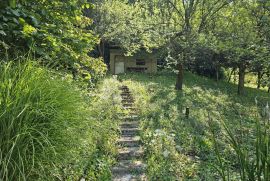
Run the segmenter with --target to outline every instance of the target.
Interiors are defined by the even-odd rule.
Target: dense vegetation
[[[91,51],[98,40],[87,27],[92,24],[92,20],[83,15],[83,11],[92,7],[92,5],[85,0],[81,1],[74,0],[70,1],[27,1],[29,0],[23,1],[9,0],[5,3],[1,3],[0,8],[0,56],[10,60],[19,56],[27,54],[29,52],[35,55],[36,58],[44,64],[49,65],[54,68],[63,69],[72,73],[74,77],[81,78],[87,81],[95,81],[105,73],[106,67],[102,61],[102,59],[95,59],[88,56],[89,51]]]
[[[117,136],[117,115],[120,104],[120,99],[110,99],[118,93],[117,81],[110,79],[106,81],[94,92],[90,93],[80,91],[69,75],[64,75],[39,67],[35,64],[31,63],[23,64],[1,64],[0,111],[1,118],[0,131],[1,138],[0,145],[0,179],[3,180],[67,180],[78,180],[85,173],[87,178],[94,180],[110,179],[110,166],[113,161],[115,136]],[[110,86],[113,83],[115,87]]]
[[[97,82],[106,72],[106,67],[101,58],[92,58],[87,55],[93,49],[98,39],[87,27],[92,23],[91,19],[84,16],[84,10],[92,8],[91,4],[86,1],[51,1],[5,0],[0,3],[0,116],[0,180],[77,180],[83,176],[91,180],[109,180],[111,176],[110,167],[114,160],[117,117],[119,101],[110,99],[118,93],[117,83],[112,79],[97,86]],[[95,86],[96,90],[88,89]]]
[[[127,85],[133,93],[141,121],[141,135],[145,148],[145,161],[147,165],[147,176],[149,180],[251,180],[266,181],[270,179],[269,129],[270,115],[269,105],[270,75],[270,0],[264,0],[86,0],[1,0],[0,7],[0,181],[21,180],[78,180],[82,178],[90,180],[112,180],[111,166],[116,162],[117,143],[120,117],[122,111],[119,85]],[[130,74],[120,76],[121,83],[114,77],[106,76],[107,66],[104,62],[107,45],[115,45],[123,49],[128,56],[142,51],[155,52],[162,63],[161,69],[166,71],[154,75]]]

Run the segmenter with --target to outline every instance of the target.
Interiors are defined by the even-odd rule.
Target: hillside
[[[231,129],[243,147],[248,147],[251,151],[254,133],[254,124],[258,119],[258,114],[270,99],[270,95],[263,91],[247,87],[245,96],[237,96],[237,86],[226,82],[216,82],[212,80],[186,72],[183,92],[176,92],[174,89],[175,77],[173,74],[161,73],[157,75],[135,74],[129,74],[120,76],[124,83],[129,86],[135,96],[136,103],[142,117],[141,126],[143,130],[141,134],[146,148],[146,158],[148,166],[147,174],[150,180],[173,180],[177,179],[194,180],[216,180],[220,178],[217,169],[219,165],[217,157],[217,151],[221,153],[222,159],[229,169],[230,177],[233,180],[239,180],[237,157],[227,139],[223,124],[224,123]],[[185,110],[188,106],[190,110],[189,118],[185,118]],[[216,150],[213,137],[213,132],[218,144],[218,150]],[[255,101],[255,97],[258,102],[257,107]]]

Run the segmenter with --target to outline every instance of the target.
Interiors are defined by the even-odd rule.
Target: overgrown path
[[[143,150],[140,139],[139,134],[139,121],[138,116],[134,107],[134,99],[128,87],[126,86],[119,87],[123,93],[121,93],[123,109],[124,109],[129,113],[123,117],[121,125],[121,136],[118,142],[120,147],[118,153],[118,163],[112,168],[113,178],[114,181],[135,181],[140,180],[142,181],[146,179],[144,172],[145,168],[145,164],[142,162]]]

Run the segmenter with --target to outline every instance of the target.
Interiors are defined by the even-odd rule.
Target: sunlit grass
[[[113,79],[107,79],[97,87],[96,91],[88,92],[82,91],[72,79],[68,75],[56,73],[29,61],[26,63],[1,63],[0,66],[0,169],[0,180],[7,181],[14,180],[18,181],[39,180],[78,180],[82,175],[91,180],[109,180],[111,175],[110,169],[116,149],[115,144],[117,136],[117,130],[119,106],[121,102],[118,87],[117,81]]]
[[[138,74],[127,74],[120,77],[131,85],[138,87],[137,84],[145,88],[139,92],[135,88],[133,91],[140,94],[140,98],[147,101],[146,106],[137,106],[142,110],[144,134],[144,140],[149,150],[155,150],[157,145],[149,144],[157,139],[154,135],[156,130],[163,130],[166,135],[174,135],[175,146],[162,147],[162,152],[168,150],[177,150],[177,153],[174,151],[174,156],[162,159],[163,154],[149,151],[146,157],[153,168],[147,171],[150,178],[157,179],[160,174],[164,176],[165,180],[176,179],[199,180],[215,180],[219,178],[219,174],[213,165],[217,165],[216,155],[214,151],[214,144],[210,130],[213,129],[217,132],[217,141],[223,157],[230,166],[229,168],[232,173],[234,180],[238,179],[236,156],[231,145],[228,142],[226,138],[226,131],[221,123],[225,121],[237,138],[242,133],[249,135],[254,133],[254,126],[257,115],[270,99],[269,94],[265,91],[246,87],[244,96],[237,96],[237,85],[221,81],[219,82],[206,78],[197,76],[190,73],[186,72],[185,76],[184,89],[181,93],[174,90],[175,79],[175,75],[167,73],[161,73],[156,75]],[[188,106],[190,110],[190,114],[189,119],[185,118],[185,110]],[[212,118],[211,129],[209,127],[209,116]],[[259,110],[255,103],[255,98],[258,100]],[[249,145],[250,140],[244,140],[246,145]],[[164,160],[172,158],[171,163]],[[155,171],[155,165],[160,165]],[[165,169],[166,168],[171,168],[172,172]],[[163,168],[166,170],[159,170]],[[175,155],[177,159],[174,159]]]

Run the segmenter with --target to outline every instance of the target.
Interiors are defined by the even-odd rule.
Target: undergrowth
[[[6,181],[15,180],[21,181],[30,180],[77,180],[83,175],[91,180],[109,180],[111,176],[110,170],[110,166],[114,161],[113,157],[115,153],[115,138],[117,135],[117,127],[118,121],[117,111],[121,102],[119,99],[119,94],[116,80],[112,79],[105,80],[96,91],[88,92],[82,91],[70,77],[69,75],[63,75],[39,66],[29,61],[26,63],[1,63],[0,66],[0,169],[0,180]]]

